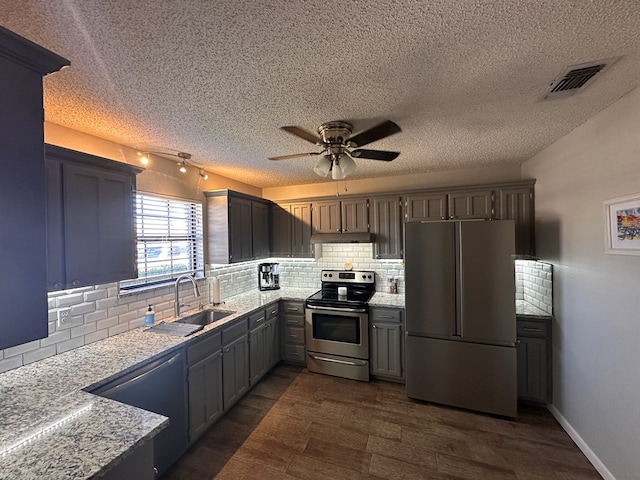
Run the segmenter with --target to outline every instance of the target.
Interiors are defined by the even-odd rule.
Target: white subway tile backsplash
[[[84,335],[76,338],[72,338],[69,340],[56,344],[56,353],[58,354],[80,347],[84,345]]]
[[[552,272],[552,265],[544,262],[525,260],[516,260],[516,267],[515,271],[516,283],[516,299],[525,301],[551,314],[553,310],[552,299],[553,295]]]
[[[104,339],[108,337],[108,330],[104,329],[106,330],[99,330],[95,332],[85,335],[85,345],[88,344]]]
[[[34,351],[23,354],[23,361],[24,365],[38,361],[56,354],[56,344],[41,348]]]
[[[35,340],[27,343],[8,348],[4,350],[4,357],[7,358],[13,357],[18,355],[22,355],[23,353],[32,351],[37,350],[40,346],[39,340]]]

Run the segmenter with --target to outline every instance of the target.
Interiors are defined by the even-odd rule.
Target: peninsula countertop
[[[105,383],[147,362],[179,348],[196,339],[201,335],[262,306],[281,299],[303,300],[316,291],[308,289],[285,288],[268,292],[253,291],[231,297],[218,308],[237,312],[187,337],[178,337],[147,332],[142,327],[0,374],[0,471],[4,480],[20,480],[42,478],[49,480],[70,480],[96,478],[118,464],[138,448],[153,438],[169,422],[166,417],[87,393],[83,389]]]

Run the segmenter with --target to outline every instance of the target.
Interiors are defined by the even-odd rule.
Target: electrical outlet
[[[66,308],[62,309],[59,309],[57,313],[58,317],[57,321],[57,325],[58,327],[67,326],[71,324],[70,308]]]

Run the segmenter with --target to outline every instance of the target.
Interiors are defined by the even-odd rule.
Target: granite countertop
[[[552,315],[541,309],[523,300],[516,300],[516,315],[520,317],[538,317],[551,318]]]
[[[0,374],[0,470],[4,480],[39,478],[67,480],[94,478],[101,475],[119,463],[133,451],[151,439],[169,423],[166,417],[87,393],[82,389],[103,384],[149,361],[179,348],[207,332],[217,328],[259,307],[281,299],[303,300],[317,291],[309,289],[283,288],[279,290],[265,292],[253,291],[231,297],[216,308],[237,312],[186,338],[146,332],[144,327],[139,328]],[[183,312],[183,317],[193,312]]]
[[[405,295],[401,293],[397,294],[392,294],[380,292],[376,292],[369,302],[370,306],[388,307],[397,308],[405,308]]]

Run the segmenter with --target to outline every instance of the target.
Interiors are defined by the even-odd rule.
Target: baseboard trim
[[[555,406],[550,404],[546,406],[550,412],[575,443],[602,477],[606,480],[617,480],[614,476],[577,432]]]

